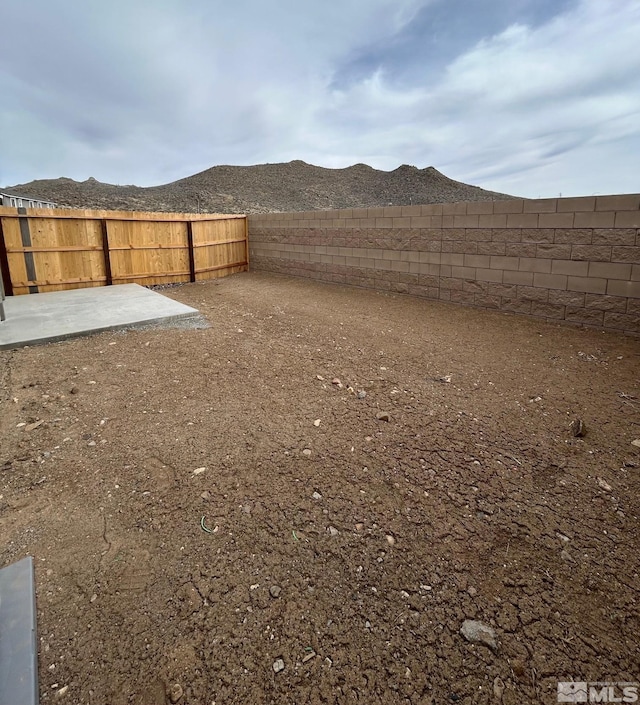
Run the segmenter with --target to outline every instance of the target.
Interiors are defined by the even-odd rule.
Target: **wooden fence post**
[[[108,237],[108,225],[106,219],[101,219],[102,244],[103,248],[106,282],[106,286],[112,285],[112,275],[109,246]]]
[[[13,285],[11,280],[11,276],[9,268],[5,239],[4,241],[4,235],[2,222],[2,218],[0,218],[0,273],[1,271],[6,296],[13,296]]]
[[[192,221],[186,221],[187,229],[188,252],[189,256],[190,282],[196,282],[195,261],[195,257],[193,236]]]

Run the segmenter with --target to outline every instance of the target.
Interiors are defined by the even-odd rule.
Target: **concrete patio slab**
[[[0,323],[0,350],[15,348],[41,343],[58,341],[101,331],[114,330],[158,324],[171,324],[191,318],[197,321],[201,315],[197,310],[136,284],[120,285],[8,297],[4,300],[6,320]]]

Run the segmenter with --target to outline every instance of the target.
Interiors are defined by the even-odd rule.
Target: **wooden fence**
[[[247,270],[248,264],[247,218],[242,215],[186,214],[107,211],[64,209],[20,209],[0,206],[0,265],[7,295],[14,295],[125,283],[152,285],[211,279]]]

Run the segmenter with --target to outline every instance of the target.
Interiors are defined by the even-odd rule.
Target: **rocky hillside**
[[[458,201],[507,199],[511,196],[486,190],[450,179],[431,166],[422,170],[406,164],[390,172],[377,170],[362,163],[343,169],[330,169],[314,166],[299,160],[287,163],[246,166],[217,166],[189,177],[164,185],[151,187],[123,186],[101,183],[92,177],[80,183],[66,177],[53,180],[38,180],[5,188],[9,192],[51,200],[62,206],[103,209],[155,211],[249,213],[421,204]]]

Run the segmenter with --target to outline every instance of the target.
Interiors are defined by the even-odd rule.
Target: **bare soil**
[[[167,295],[200,309],[212,326],[207,329],[148,330],[112,333],[0,354],[1,564],[33,554],[36,564],[41,702],[121,705],[264,703],[556,703],[557,680],[632,681],[639,680],[640,450],[630,442],[640,437],[640,349],[636,339],[400,296],[254,273],[166,290]],[[495,630],[498,649],[467,642],[459,632],[464,619],[478,619]],[[587,434],[575,438],[569,424],[579,417]]]

